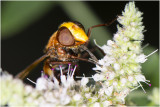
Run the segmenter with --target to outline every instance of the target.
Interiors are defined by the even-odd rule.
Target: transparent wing
[[[22,71],[16,75],[16,78],[24,79],[32,70],[34,68],[42,61],[49,55],[47,55],[46,54],[42,56],[36,60],[30,65]]]

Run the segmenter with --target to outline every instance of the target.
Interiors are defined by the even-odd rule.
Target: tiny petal
[[[115,43],[111,40],[108,40],[107,43],[108,46],[111,46]]]
[[[114,68],[116,71],[120,69],[120,65],[117,63],[115,63],[114,66]]]
[[[112,47],[105,45],[104,44],[101,48],[103,49],[104,53],[109,54],[107,55],[112,55]]]
[[[72,86],[74,83],[75,82],[73,78],[72,77],[68,77],[67,80],[66,86],[67,85],[68,86]]]
[[[101,103],[104,104],[102,105],[106,107],[112,105],[111,101],[105,101]]]
[[[45,78],[41,77],[37,79],[36,84],[36,89],[40,91],[42,90],[46,90],[47,88],[47,80]]]
[[[107,96],[111,96],[113,90],[113,86],[109,86],[111,87],[105,88],[105,93]]]
[[[114,79],[115,75],[115,73],[113,72],[109,72],[107,73],[108,75],[108,80],[110,80]]]
[[[73,98],[75,101],[79,101],[81,99],[81,95],[79,94],[77,94],[73,96]]]
[[[48,84],[48,89],[52,89],[54,87],[54,83],[52,81],[48,81],[48,82],[47,86]]]
[[[66,104],[70,103],[71,99],[69,96],[63,96],[65,97],[61,98],[61,104],[64,105],[68,105]]]
[[[113,83],[114,86],[117,86],[118,83],[115,81]]]
[[[97,103],[94,103],[93,107],[100,107],[100,103],[96,102]]]
[[[120,74],[124,74],[124,70],[122,70],[124,69],[120,70]]]
[[[104,79],[104,76],[99,74],[95,74],[94,76],[91,77],[96,81],[99,81]]]
[[[132,76],[128,76],[128,80],[131,81],[133,81],[133,77]]]
[[[26,84],[25,89],[26,93],[28,94],[32,92],[33,90],[33,88],[31,86],[27,85]]]
[[[103,68],[97,65],[96,66],[96,67],[91,69],[96,70],[100,70],[101,71],[102,69]]]
[[[65,75],[61,75],[61,81],[64,86],[66,83],[66,76]]]
[[[138,25],[134,22],[129,23],[132,25],[130,26],[134,26]]]
[[[125,37],[122,39],[126,42],[129,41],[129,38]]]
[[[104,65],[105,64],[105,60],[103,59],[102,59],[97,62],[101,65]]]
[[[143,63],[147,60],[145,55],[143,54],[139,55],[136,59],[136,62],[141,63]]]
[[[85,85],[89,82],[88,78],[84,77],[81,79],[81,85],[83,86],[87,86]]]
[[[145,82],[146,80],[145,76],[141,74],[135,76],[136,80],[140,82],[141,80],[141,82]]]
[[[118,33],[114,34],[114,39],[116,39],[120,37]]]
[[[103,94],[104,96],[104,89],[101,88],[98,92],[98,94],[102,96]]]
[[[59,82],[54,76],[53,78],[54,84],[57,89],[59,86]]]
[[[91,93],[86,93],[85,96],[86,98],[90,98],[91,97]]]
[[[128,81],[124,78],[122,78],[121,81],[122,85],[126,85],[124,84]]]

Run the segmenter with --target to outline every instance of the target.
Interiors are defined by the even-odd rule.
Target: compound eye
[[[75,41],[74,37],[73,36],[69,30],[65,27],[61,27],[58,31],[57,36],[57,40],[58,38],[59,43],[65,46],[69,46],[74,45]]]

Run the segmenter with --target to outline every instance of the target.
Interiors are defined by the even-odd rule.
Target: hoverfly
[[[16,76],[17,77],[21,79],[23,79],[30,73],[32,69],[42,61],[45,59],[43,69],[44,73],[50,76],[53,74],[54,74],[56,78],[60,78],[60,72],[59,65],[61,65],[64,73],[64,74],[67,72],[65,72],[68,66],[68,64],[72,64],[72,67],[76,65],[77,65],[78,61],[80,60],[90,62],[96,64],[98,60],[97,59],[89,50],[87,47],[91,33],[92,28],[103,26],[107,26],[112,23],[112,22],[108,24],[101,24],[93,26],[88,29],[88,33],[86,35],[83,25],[78,22],[74,21],[75,22],[65,22],[60,25],[58,29],[50,38],[45,48],[45,54],[38,59],[36,60],[30,65]],[[83,51],[87,51],[90,56],[92,60],[83,58],[81,58],[81,54]],[[54,72],[53,70],[54,68]]]

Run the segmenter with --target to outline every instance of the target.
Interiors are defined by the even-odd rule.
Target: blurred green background
[[[2,69],[7,71],[14,75],[23,70],[26,66],[30,64],[36,59],[43,55],[43,50],[49,38],[57,29],[60,24],[66,21],[77,21],[81,22],[84,26],[86,30],[93,25],[105,23],[109,22],[122,13],[124,9],[126,2],[118,1],[120,2],[102,1],[99,2],[95,1],[82,2],[78,1],[42,1],[2,1],[1,4],[1,65]],[[136,2],[136,6],[144,13],[143,18],[144,25],[147,32],[144,33],[145,37],[145,42],[144,40],[143,45],[149,43],[148,47],[144,49],[144,53],[147,55],[156,49],[159,49],[159,1],[155,2]],[[146,62],[141,66],[143,67],[142,71],[146,78],[151,81],[152,86],[148,87],[147,85],[142,83],[148,93],[146,94],[143,93],[142,88],[135,91],[128,96],[128,104],[132,105],[131,101],[132,102],[138,105],[156,105],[148,99],[148,95],[151,95],[154,87],[159,87],[159,51],[153,55],[149,57],[147,62]],[[93,30],[89,46],[89,48],[93,48],[93,39],[96,39],[97,43],[101,45],[105,44],[108,39],[112,38],[117,29],[116,27],[117,21],[108,27],[100,27]],[[94,65],[84,62],[80,62],[81,72],[87,74],[85,75],[93,74],[92,68]],[[35,72],[28,76],[33,80],[40,76],[40,72]],[[42,62],[36,69],[35,71],[41,71],[43,66]],[[102,55],[96,52],[96,56],[101,59]]]

